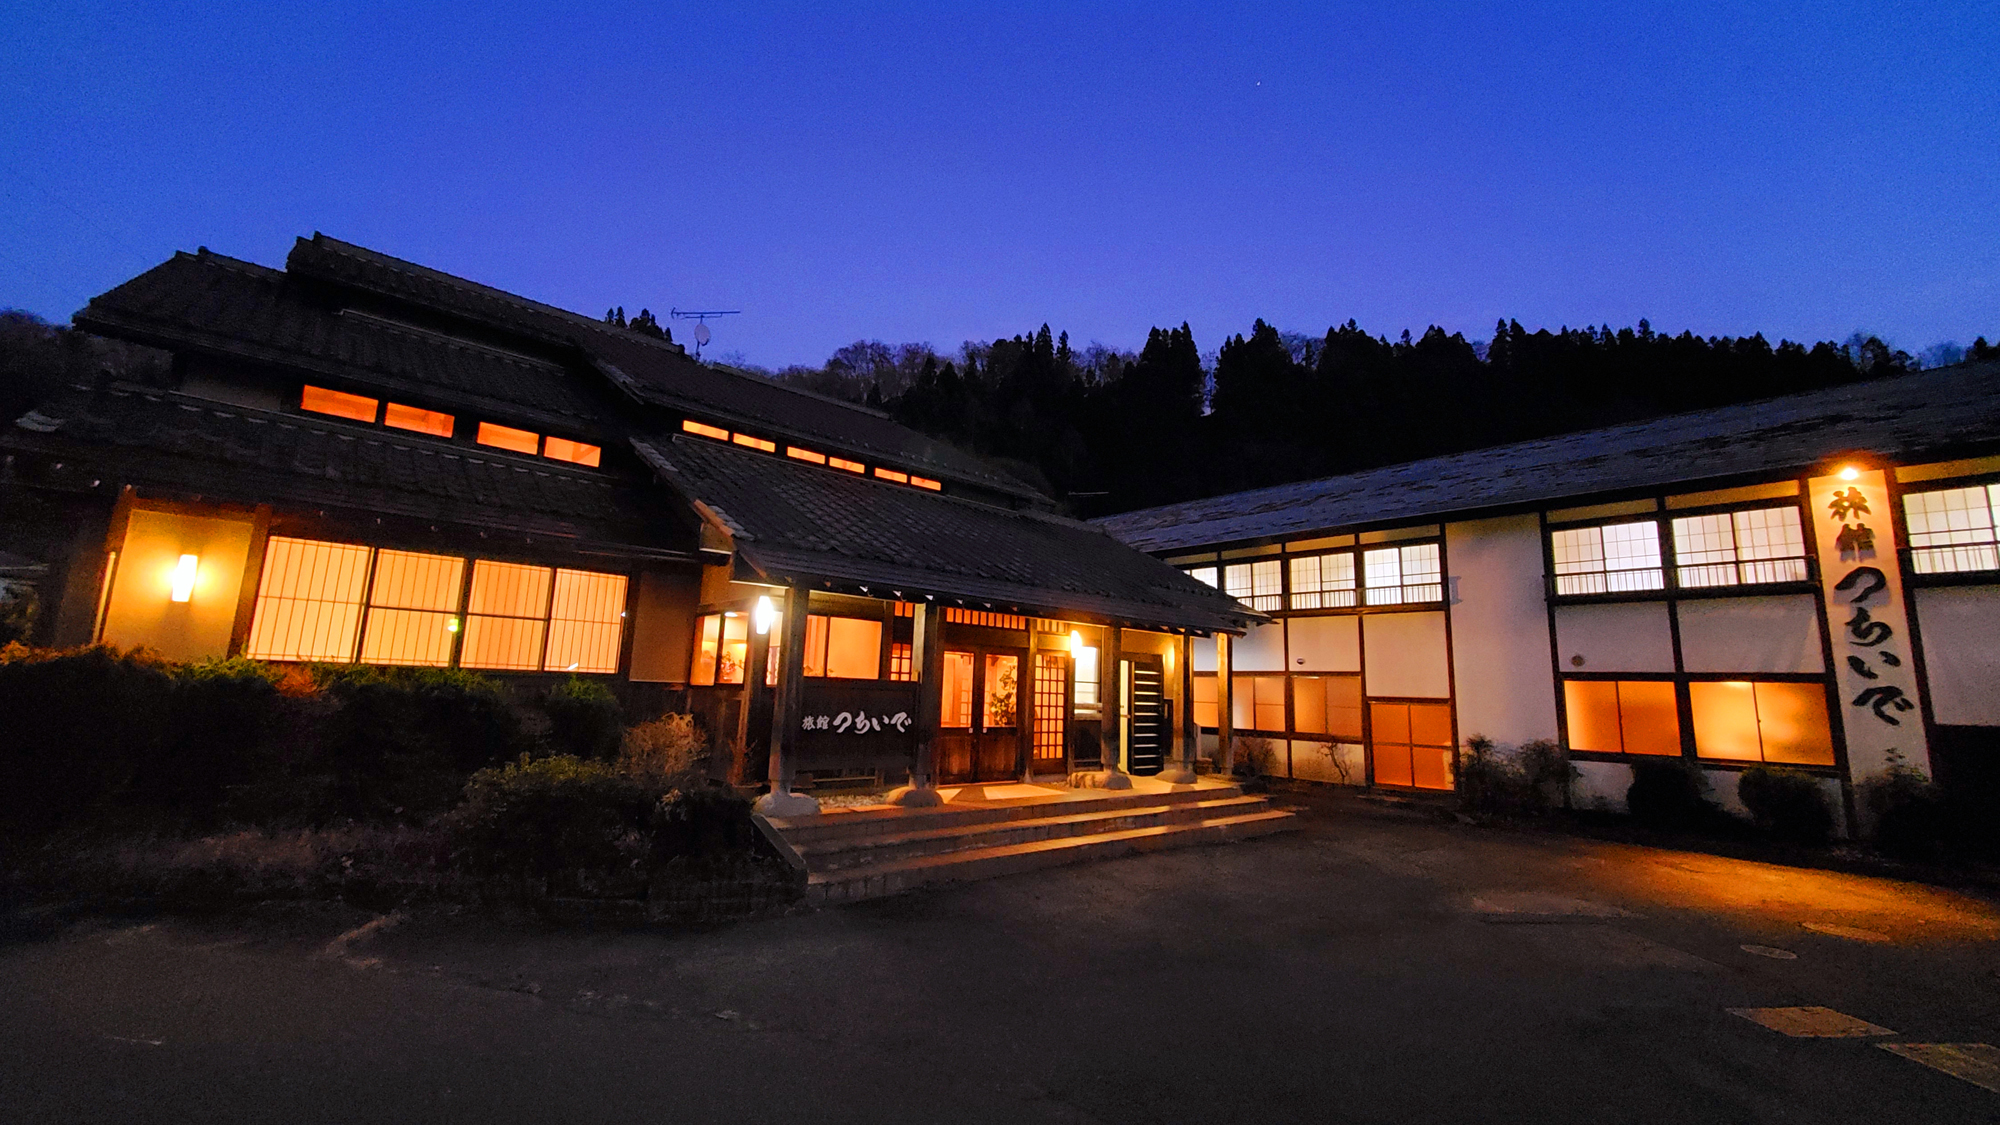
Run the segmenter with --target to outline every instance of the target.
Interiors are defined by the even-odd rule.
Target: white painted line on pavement
[[[2000,1048],[1982,1043],[1895,1043],[1881,1043],[1878,1047],[1993,1092],[2000,1093]]]
[[[1730,1013],[1791,1037],[1832,1038],[1852,1038],[1896,1035],[1894,1031],[1825,1007],[1807,1006],[1803,1007],[1727,1008]]]

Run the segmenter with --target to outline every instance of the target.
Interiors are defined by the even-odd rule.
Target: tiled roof
[[[70,476],[95,475],[121,484],[175,488],[220,499],[329,507],[646,548],[660,544],[672,524],[653,491],[597,473],[306,417],[247,409],[160,391],[72,389],[0,431],[0,448],[62,461]]]
[[[1115,619],[1134,625],[1239,632],[1259,618],[1232,598],[1122,544],[1091,525],[1041,512],[1013,511],[816,467],[679,435],[632,443],[668,484],[730,531],[742,559],[769,577],[868,586],[872,596],[961,600],[970,608]]]
[[[603,415],[584,375],[568,373],[559,365],[372,316],[346,313],[305,293],[286,273],[204,251],[175,257],[92,300],[75,320],[86,329],[167,346],[193,345],[205,351],[321,371],[395,392],[417,393],[441,405],[525,408],[533,417],[587,427]]]
[[[701,364],[676,345],[610,326],[597,319],[511,294],[319,234],[298,240],[286,263],[289,271],[351,285],[553,341],[565,341],[582,349],[632,394],[659,405],[726,421],[766,436],[791,438],[895,465],[1028,498],[1041,499],[1032,489],[979,459],[900,424],[876,410],[785,387],[753,375]]]
[[[1096,524],[1143,551],[1159,551],[1269,539],[1330,529],[1471,514],[1565,499],[1802,471],[1834,457],[1872,455],[1905,463],[1987,454],[2000,447],[2000,363],[1968,364],[1633,424],[1484,449],[1341,476],[1277,486],[1106,517]]]

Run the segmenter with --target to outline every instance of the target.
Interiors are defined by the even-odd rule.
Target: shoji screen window
[[[1193,678],[1194,683],[1193,710],[1197,727],[1209,729],[1218,728],[1219,720],[1218,691],[1218,679],[1215,673],[1196,673]]]
[[[1215,588],[1219,585],[1218,568],[1214,566],[1188,568],[1186,574],[1205,584]]]
[[[1658,524],[1653,519],[1633,522],[1553,531],[1551,537],[1556,595],[1586,595],[1651,591],[1664,589],[1662,558]]]
[[[1367,604],[1371,606],[1437,602],[1443,599],[1440,546],[1436,542],[1404,546],[1369,549],[1363,552],[1363,565]]]
[[[1731,681],[1689,683],[1693,728],[1697,754],[1704,758],[1802,765],[1833,766],[1834,760],[1825,689],[1820,683]]]
[[[543,666],[545,670],[596,673],[617,672],[621,647],[627,584],[626,576],[557,568],[551,601],[547,650]],[[747,623],[743,643],[747,655]],[[746,618],[740,617],[731,620],[748,623]]]
[[[1262,611],[1277,610],[1283,608],[1282,562],[1277,558],[1249,563],[1229,564],[1223,568],[1224,590],[1248,607]]]
[[[1450,761],[1452,750],[1451,718],[1449,704],[1370,701],[1370,711],[1375,784],[1444,790],[1451,787]]]
[[[1340,742],[1357,743],[1362,742],[1362,719],[1363,705],[1360,675],[1294,675],[1290,679],[1293,696],[1293,716],[1294,732],[1303,735],[1323,735]]]
[[[1675,685],[1668,681],[1622,681],[1570,680],[1564,683],[1568,741],[1571,750],[1595,752],[1666,756],[1678,756],[1682,749]]]
[[[1098,649],[1094,646],[1078,646],[1074,653],[1073,666],[1073,699],[1076,707],[1094,713],[1100,702],[1099,694],[1100,688],[1098,664]]]
[[[464,569],[462,558],[383,549],[377,552],[360,657],[362,663],[434,666],[448,666],[460,623],[457,612]]]
[[[271,536],[268,540],[250,633],[244,655],[263,660],[344,662],[353,660],[367,584],[371,550],[364,546]]]
[[[1807,578],[1804,543],[1798,508],[1786,506],[1677,518],[1673,522],[1677,583],[1686,588],[1800,582]]]
[[[749,618],[741,614],[709,614],[699,618],[695,629],[696,647],[691,683],[698,686],[743,684],[744,680],[744,665],[747,658]]]
[[[1239,675],[1232,676],[1232,727],[1237,730],[1270,732],[1280,734],[1286,731],[1285,702],[1286,677],[1282,675]]]
[[[803,675],[810,677],[874,680],[880,678],[882,624],[881,620],[815,615],[807,617]]]
[[[547,568],[480,560],[475,562],[466,610],[465,639],[460,661],[461,667],[512,670],[534,670],[540,668],[551,584],[551,571]]]
[[[1351,551],[1339,553],[1291,558],[1289,562],[1291,585],[1289,601],[1291,610],[1308,610],[1352,607],[1356,605],[1357,578],[1355,556]]]
[[[1913,571],[1922,575],[2000,570],[2000,545],[1996,545],[1996,511],[2000,511],[2000,484],[1906,494],[1904,504]]]

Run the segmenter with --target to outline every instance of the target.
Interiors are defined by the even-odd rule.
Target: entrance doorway
[[[942,701],[937,764],[940,784],[1016,781],[1021,777],[1021,674],[1024,652],[1018,649],[980,647],[967,650],[946,649],[941,685]]]
[[[1127,772],[1136,776],[1149,776],[1162,772],[1168,755],[1171,725],[1168,702],[1165,697],[1164,670],[1161,658],[1156,655],[1141,655],[1125,660],[1125,675],[1121,677],[1123,696],[1121,703],[1125,720],[1124,745]]]
[[[1068,765],[1069,717],[1071,710],[1071,659],[1067,654],[1056,652],[1041,652],[1036,654],[1030,751],[1030,769],[1033,774],[1066,774]]]

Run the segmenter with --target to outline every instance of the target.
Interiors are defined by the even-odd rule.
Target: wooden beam
[[[1227,633],[1217,633],[1217,688],[1218,770],[1225,775],[1232,775],[1234,763],[1232,655],[1232,638]]]
[[[769,776],[773,797],[791,794],[797,763],[793,749],[803,714],[803,671],[809,588],[795,581],[788,589],[782,617],[784,631],[769,748]],[[752,675],[746,667],[746,681]]]

